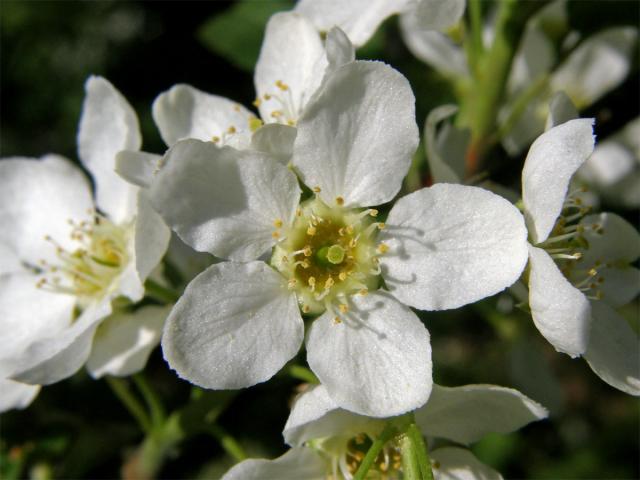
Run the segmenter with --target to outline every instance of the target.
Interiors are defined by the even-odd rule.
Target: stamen
[[[343,206],[344,204],[344,198],[341,196],[337,196],[335,200],[337,205],[339,206]]]

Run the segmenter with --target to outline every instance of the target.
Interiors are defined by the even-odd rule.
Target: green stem
[[[407,480],[421,480],[420,468],[416,453],[416,447],[410,436],[405,433],[400,437],[400,445],[402,461],[402,466],[403,478]]]
[[[359,467],[354,476],[354,480],[364,480],[369,470],[375,461],[385,444],[396,434],[397,430],[393,424],[388,423],[378,438],[372,444]]]
[[[176,302],[180,296],[180,294],[171,289],[170,289],[159,284],[153,280],[147,279],[145,283],[145,294],[151,298],[165,304],[171,304]]]
[[[105,378],[108,384],[114,393],[128,410],[131,415],[135,418],[142,430],[147,433],[152,429],[152,423],[143,406],[131,392],[125,380],[116,377],[108,376]]]
[[[501,0],[496,20],[494,41],[491,47],[478,63],[473,85],[467,91],[463,104],[465,116],[468,120],[472,131],[472,140],[467,153],[467,176],[472,176],[480,169],[483,158],[491,144],[490,136],[495,128],[498,112],[504,96],[513,60],[528,18],[548,2],[544,0],[533,2],[520,2],[516,0]]]
[[[150,411],[152,424],[155,426],[159,426],[163,424],[166,418],[166,412],[161,400],[157,393],[150,383],[146,379],[143,373],[141,372],[136,374],[132,377],[135,384],[142,395]]]
[[[299,365],[291,365],[288,369],[289,375],[297,379],[313,384],[320,384],[319,380],[313,372],[307,368]]]
[[[418,428],[415,423],[412,423],[407,430],[407,436],[413,445],[413,452],[415,455],[420,471],[422,480],[433,480],[433,474],[430,460],[428,454],[428,450],[421,432]]]
[[[469,0],[468,7],[471,29],[471,37],[470,56],[468,60],[471,70],[475,72],[478,59],[484,54],[484,46],[482,36],[483,31],[482,16],[482,9],[480,0]]]
[[[209,433],[216,438],[225,451],[237,462],[239,462],[247,458],[247,456],[243,448],[232,436],[221,427],[214,424],[207,429]]]

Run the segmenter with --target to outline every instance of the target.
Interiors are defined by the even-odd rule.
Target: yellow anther
[[[284,91],[288,89],[288,86],[283,82],[281,80],[277,80],[275,83],[275,86],[280,89]]]
[[[259,107],[262,103],[262,100],[260,98],[256,98],[252,103],[255,107]]]
[[[214,143],[218,143],[220,141],[220,137],[218,136],[212,136],[211,142],[212,141]]]
[[[306,259],[299,264],[305,269],[306,269],[310,267],[310,262]]]
[[[383,254],[389,251],[389,247],[388,245],[384,243],[380,243],[377,247],[377,249],[378,253]]]
[[[308,227],[307,232],[306,230],[307,235],[312,236],[316,235],[317,231],[316,227],[315,227],[312,225]]]
[[[357,238],[352,238],[349,243],[349,247],[351,248],[355,248],[357,245]]]
[[[268,101],[269,100],[272,98],[270,94],[266,93],[268,94],[264,94],[263,96],[264,100]]]
[[[344,205],[344,198],[341,196],[337,196],[335,200],[337,205],[340,206]]]
[[[283,222],[280,218],[276,218],[278,219],[274,220],[273,224],[275,228],[281,228],[283,226]]]
[[[232,125],[227,129],[227,133],[232,134],[236,133],[237,131],[235,127],[235,126]]]
[[[379,213],[377,209],[369,209],[369,215],[372,217],[376,217],[378,214]]]
[[[345,281],[347,279],[348,275],[348,273],[344,271],[341,271],[338,276],[338,277],[341,281]]]
[[[276,239],[280,237],[280,232],[276,231],[272,232],[272,236],[275,240]]]
[[[334,284],[335,282],[331,276],[329,276],[325,282],[324,287],[325,290],[327,290],[331,288]]]
[[[334,321],[333,319],[334,324],[340,324],[342,321],[339,316],[334,317]]]
[[[279,110],[275,110],[271,112],[270,116],[277,119],[283,115],[283,112]]]
[[[383,230],[386,226],[384,222],[379,222],[378,224],[377,222],[377,227],[379,230]]]
[[[589,270],[588,274],[591,278],[592,277],[597,275],[597,270],[594,268],[593,268]]]
[[[262,120],[255,117],[253,117],[249,119],[249,127],[251,132],[254,132],[264,125]]]
[[[305,304],[305,305],[302,306],[302,309],[303,313],[309,313],[311,309],[310,306]]]
[[[349,235],[353,234],[354,230],[353,226],[349,225],[350,226],[347,226],[345,230],[348,235],[349,233]]]
[[[304,256],[309,257],[311,256],[313,252],[311,246],[307,245],[306,245],[303,250],[303,252]]]
[[[312,188],[313,192],[318,193],[322,192],[321,191],[321,190],[320,186],[316,186]]]
[[[308,279],[308,284],[312,291],[315,289],[316,281],[315,277],[311,276]]]
[[[345,234],[345,228],[343,227],[341,228],[340,228],[338,232],[340,236],[344,236]]]
[[[358,293],[362,296],[366,296],[368,293],[368,289],[364,288],[360,290],[359,291]]]
[[[296,124],[297,123],[293,120],[289,119],[290,120],[286,120],[288,121],[286,122],[288,126],[295,126]]]
[[[340,304],[339,307],[338,307],[341,313],[347,313],[349,310],[349,306],[346,304]]]
[[[294,277],[294,279],[290,279],[288,282],[288,288],[291,289],[295,288],[296,284],[297,286],[297,281]]]

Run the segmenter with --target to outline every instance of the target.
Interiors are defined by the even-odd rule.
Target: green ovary
[[[276,246],[270,263],[289,279],[289,287],[296,292],[303,313],[321,313],[326,309],[336,307],[344,314],[348,309],[348,296],[355,294],[366,294],[368,290],[377,288],[379,271],[378,256],[375,239],[378,231],[383,225],[372,221],[375,211],[344,208],[340,206],[329,207],[317,197],[301,204],[293,223],[284,240]]]

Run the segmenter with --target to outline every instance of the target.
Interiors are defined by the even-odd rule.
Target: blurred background
[[[186,83],[249,106],[255,97],[252,74],[267,18],[276,11],[290,9],[294,2],[251,1],[235,2],[22,1],[2,0],[0,7],[0,155],[36,157],[57,152],[77,162],[75,136],[87,77],[92,74],[105,76],[123,93],[140,116],[144,150],[162,154],[164,146],[151,118],[151,104],[156,96],[177,83]],[[583,361],[556,354],[535,330],[529,316],[514,307],[512,298],[505,294],[453,312],[420,314],[432,336],[436,382],[450,387],[470,383],[490,383],[518,388],[553,411],[550,420],[533,424],[514,434],[489,436],[473,446],[474,454],[509,478],[640,478],[640,406],[637,400],[621,393],[600,381]],[[118,478],[131,453],[144,438],[137,426],[104,381],[93,381],[83,370],[71,379],[45,388],[28,410],[5,413],[0,419],[0,478]],[[265,384],[238,392],[219,392],[219,424],[238,440],[250,456],[275,456],[287,450],[280,435],[289,411],[289,403],[302,382],[283,372]],[[396,18],[391,18],[357,54],[358,58],[382,59],[409,77],[417,99],[417,121],[421,128],[430,109],[453,101],[453,89],[445,78],[413,57],[401,41]],[[233,463],[214,436],[202,434],[172,449],[159,477],[166,478],[217,478]],[[581,114],[596,117],[596,133],[604,139],[640,114],[640,87],[637,44],[630,74],[623,83]],[[612,25],[638,25],[640,1],[570,1],[570,26],[585,35]],[[155,351],[146,370],[147,379],[154,385],[170,411],[184,405],[191,396],[203,395],[169,371],[159,350]],[[512,159],[498,149],[493,155],[501,167],[495,180],[516,189],[524,157]],[[638,331],[639,306],[637,301],[622,311]],[[638,211],[614,209],[637,225]],[[425,186],[429,180],[428,171],[421,166],[420,179]],[[304,365],[303,351],[297,360]]]

